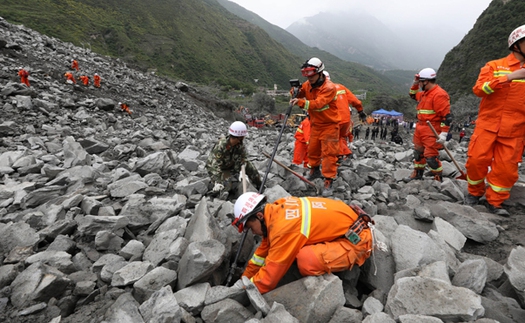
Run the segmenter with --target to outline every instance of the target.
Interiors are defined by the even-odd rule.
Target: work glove
[[[420,75],[419,74],[415,74],[414,78],[414,82],[419,82],[420,78]]]
[[[359,119],[363,122],[365,122],[367,118],[367,116],[365,112],[364,111],[360,111],[359,114]]]
[[[213,192],[219,192],[223,190],[224,189],[224,185],[223,185],[219,183],[215,183],[214,187],[213,188]]]
[[[439,134],[439,138],[436,141],[439,143],[443,145],[445,144],[448,133],[446,132],[442,132]]]
[[[232,287],[233,288],[242,289],[246,289],[246,287],[242,281],[242,277],[241,279],[237,280]]]

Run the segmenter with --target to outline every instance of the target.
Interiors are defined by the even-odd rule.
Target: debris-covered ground
[[[445,181],[439,184],[429,177],[406,184],[402,179],[411,173],[411,133],[401,130],[405,145],[378,140],[357,140],[353,143],[354,159],[346,161],[339,169],[333,197],[362,206],[376,221],[376,240],[386,245],[361,267],[335,275],[301,278],[290,272],[279,288],[265,295],[261,304],[248,298],[245,291],[222,286],[241,238],[231,224],[233,203],[208,196],[211,184],[204,167],[208,152],[232,121],[233,104],[216,98],[199,87],[165,79],[129,68],[126,64],[56,40],[0,19],[0,179],[0,322],[247,322],[525,322],[524,298],[525,282],[524,216],[525,204],[525,171],[522,165],[519,179],[507,204],[512,217],[504,218],[489,214],[483,205],[472,207],[462,205],[467,182],[454,179],[459,174],[443,151]],[[271,201],[288,195],[309,196],[316,191],[274,163],[268,175],[265,193]],[[263,175],[269,162],[260,151],[273,152],[279,132],[276,128],[251,129],[246,144],[255,165]],[[81,67],[75,76],[101,74],[102,88],[66,83],[63,75],[74,57]],[[276,159],[289,166],[293,150],[293,133],[286,131],[277,148]],[[468,143],[452,140],[448,145],[462,166],[465,162]],[[250,234],[240,256],[240,266],[246,262],[257,241]],[[16,74],[21,66],[29,70],[31,87],[21,85]],[[117,102],[127,102],[131,115],[120,110]]]

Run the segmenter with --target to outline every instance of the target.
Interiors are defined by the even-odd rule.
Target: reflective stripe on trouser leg
[[[309,167],[313,168],[319,166],[321,163],[321,145],[320,136],[321,132],[319,128],[312,125],[311,130],[310,136],[310,140],[308,146],[308,154],[307,152],[309,163],[308,161]]]
[[[510,192],[513,185],[515,184],[519,177],[518,170],[518,162],[520,162],[524,138],[509,138],[497,137],[495,146],[494,147],[494,158],[491,167],[491,171],[488,173],[487,178],[488,187],[486,193],[486,198],[489,203],[495,206],[499,206],[510,197]]]
[[[486,187],[485,180],[488,172],[489,166],[491,166],[494,155],[494,147],[496,143],[497,134],[480,129],[476,129],[470,140],[467,154],[468,158],[465,166],[467,171],[468,193],[474,196],[481,196],[485,194]]]
[[[323,128],[321,132],[321,145],[322,169],[321,169],[323,177],[333,179],[335,179],[337,175],[337,162],[339,151],[339,125],[334,125]]]

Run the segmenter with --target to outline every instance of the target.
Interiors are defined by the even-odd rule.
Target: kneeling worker
[[[243,142],[244,139],[247,135],[247,127],[243,122],[235,121],[230,126],[228,132],[228,136],[220,138],[211,151],[206,162],[206,168],[210,177],[215,184],[213,188],[213,192],[219,194],[221,199],[226,199],[228,195],[232,198],[236,198],[239,194],[238,190],[239,176],[242,164],[246,164],[246,174],[256,189],[259,189],[262,183],[260,176],[257,170],[247,158],[247,154]]]
[[[250,279],[262,294],[274,289],[296,259],[301,276],[317,276],[333,272],[338,272],[351,269],[355,263],[360,267],[370,255],[372,248],[372,234],[368,225],[371,221],[370,217],[366,214],[358,215],[352,208],[341,201],[326,198],[310,197],[289,197],[280,199],[272,203],[267,203],[265,196],[254,192],[249,192],[241,195],[237,200],[234,206],[235,219],[232,223],[241,231],[251,229],[254,234],[264,237],[262,241],[249,262],[243,275]],[[242,279],[234,285],[242,288]]]

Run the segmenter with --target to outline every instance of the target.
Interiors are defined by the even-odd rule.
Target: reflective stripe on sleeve
[[[265,262],[265,258],[258,256],[255,253],[250,260],[250,262],[258,266],[264,266]]]
[[[491,82],[485,82],[482,87],[482,89],[485,93],[489,95],[493,93],[494,91],[494,89],[493,91],[491,87],[490,89],[489,83]]]

